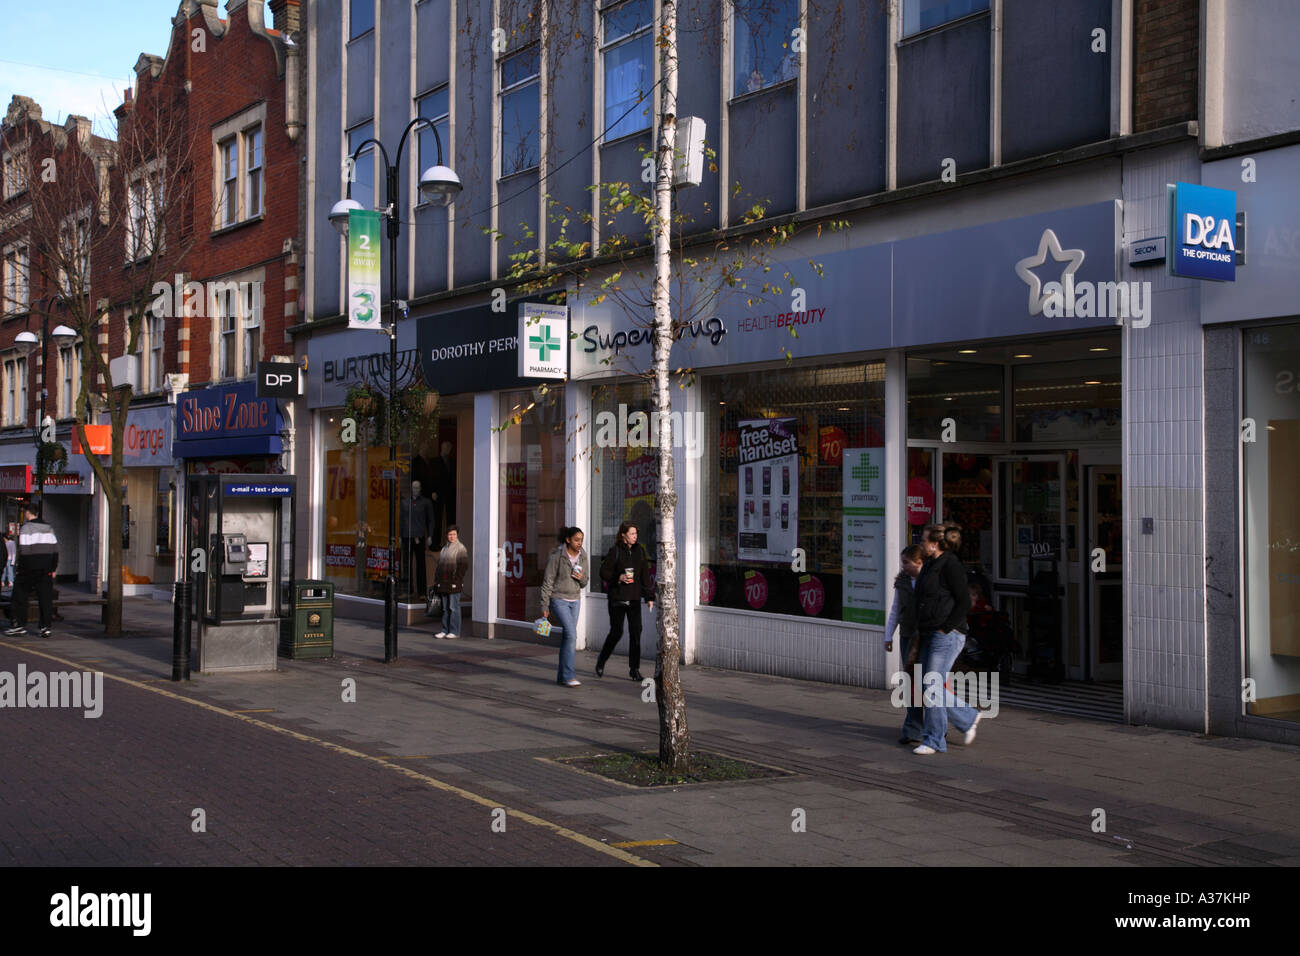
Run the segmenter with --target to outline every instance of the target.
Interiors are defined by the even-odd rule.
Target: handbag
[[[441,618],[443,613],[443,600],[440,594],[431,587],[428,591],[425,611],[426,617],[437,618]]]
[[[534,630],[536,634],[542,637],[549,637],[552,627],[551,622],[545,618],[538,618],[535,622]]]

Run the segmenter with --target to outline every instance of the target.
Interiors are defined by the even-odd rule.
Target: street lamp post
[[[426,201],[447,206],[462,189],[460,179],[453,170],[444,165],[441,141],[434,123],[423,117],[416,117],[402,132],[396,152],[396,162],[390,162],[387,151],[377,139],[369,138],[358,145],[350,159],[354,169],[363,150],[372,143],[377,147],[385,166],[387,233],[389,248],[389,360],[387,424],[390,469],[388,478],[389,524],[388,572],[385,584],[385,623],[384,627],[385,663],[397,659],[397,585],[394,569],[396,564],[397,500],[397,440],[393,423],[397,389],[396,377],[397,355],[397,242],[401,227],[399,172],[402,149],[410,132],[423,124],[433,132],[437,150],[437,163],[422,173],[419,185],[420,194]],[[351,198],[351,177],[349,177],[346,197],[331,208],[329,219],[344,238],[348,235],[349,212],[362,206]]]
[[[48,392],[48,341],[52,335],[58,344],[74,341],[78,333],[67,326],[59,323],[51,333],[49,327],[50,316],[48,306],[44,313],[40,339],[32,332],[25,330],[15,337],[14,344],[23,355],[29,356],[40,347],[42,375],[40,395],[40,413],[35,430],[35,440],[37,451],[38,500],[38,516],[43,522],[44,488],[46,469],[41,456],[44,442],[42,436],[46,415],[46,399]]]

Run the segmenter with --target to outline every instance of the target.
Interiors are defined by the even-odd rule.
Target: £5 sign
[[[1180,182],[1168,187],[1170,214],[1170,233],[1175,243],[1174,254],[1167,259],[1171,274],[1185,277],[1226,281],[1234,281],[1237,249],[1236,224],[1236,195],[1233,191]]]

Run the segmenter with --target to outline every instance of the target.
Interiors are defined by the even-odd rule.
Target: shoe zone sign
[[[1168,187],[1170,218],[1169,232],[1174,246],[1173,253],[1167,260],[1170,273],[1177,276],[1222,281],[1235,281],[1236,245],[1236,195],[1235,191],[1179,182]]]

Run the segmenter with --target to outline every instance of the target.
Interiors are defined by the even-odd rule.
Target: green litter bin
[[[283,621],[281,629],[280,655],[292,659],[328,658],[333,656],[333,616],[334,586],[332,582],[320,580],[300,580],[294,582],[292,596],[292,614]]]

